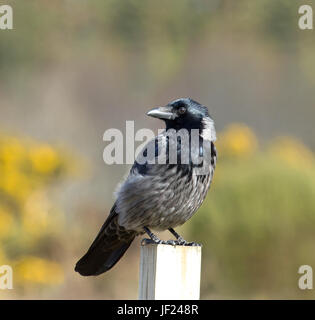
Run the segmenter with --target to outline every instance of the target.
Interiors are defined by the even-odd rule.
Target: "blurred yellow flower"
[[[76,164],[76,160],[71,167],[67,165],[72,156],[64,156],[65,152],[46,144],[40,144],[27,138],[19,139],[0,134],[0,191],[1,195],[0,204],[0,265],[8,263],[14,266],[14,276],[18,283],[37,286],[59,284],[64,281],[64,273],[60,264],[45,259],[46,251],[41,251],[41,257],[28,256],[22,257],[17,253],[38,252],[38,248],[43,241],[50,245],[53,237],[63,229],[64,223],[64,215],[55,206],[49,197],[46,190],[53,182],[69,173]],[[14,261],[4,261],[11,251],[18,254]],[[15,214],[11,214],[12,207]],[[2,246],[6,240],[6,247]]]
[[[8,138],[2,138],[0,142],[0,159],[2,163],[5,167],[9,167],[16,166],[22,161],[25,156],[25,149],[21,143],[15,138],[10,138],[6,137]]]
[[[38,172],[42,174],[47,174],[51,173],[57,168],[60,163],[60,161],[57,153],[53,148],[48,145],[41,145],[40,147],[36,147],[31,149],[30,152],[30,159],[34,169]]]
[[[14,219],[12,215],[4,209],[0,207],[0,239],[3,238],[7,237],[11,232],[14,226]],[[0,255],[1,257],[1,253]]]
[[[26,284],[56,285],[63,283],[64,279],[64,273],[62,267],[57,263],[47,260],[31,256],[27,256],[29,257],[25,257],[18,262],[14,268],[16,276],[18,282]]]
[[[295,138],[289,137],[279,137],[272,143],[269,150],[275,155],[290,165],[295,166],[302,168],[305,167],[309,168],[313,166],[315,158],[311,150],[306,147],[303,143]]]
[[[31,187],[32,179],[28,178],[21,172],[16,169],[10,168],[5,169],[1,170],[0,189],[4,190],[7,194],[16,199],[16,200],[23,201],[28,197]]]
[[[241,124],[231,124],[220,134],[218,138],[217,147],[219,151],[219,156],[246,156],[253,154],[257,149],[258,144],[257,139],[255,135],[251,129],[245,125]]]

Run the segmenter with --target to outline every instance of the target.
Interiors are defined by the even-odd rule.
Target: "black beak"
[[[164,106],[162,107],[154,108],[147,112],[147,115],[153,117],[161,119],[172,120],[173,120],[178,116],[173,112],[173,108],[170,106]]]

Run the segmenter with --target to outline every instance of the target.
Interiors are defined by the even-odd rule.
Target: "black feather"
[[[112,209],[110,214],[101,229],[99,233],[87,252],[76,264],[75,270],[84,276],[95,276],[110,270],[120,259],[131,244],[137,234],[135,231],[128,231],[124,228],[118,225],[117,219],[118,217],[114,206]]]

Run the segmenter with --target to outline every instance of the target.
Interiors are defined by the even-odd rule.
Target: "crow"
[[[146,115],[161,119],[166,123],[166,129],[147,144],[134,163],[127,177],[119,187],[116,193],[116,200],[109,215],[88,251],[76,264],[75,270],[84,276],[99,275],[111,269],[120,259],[129,247],[136,236],[146,233],[151,237],[142,241],[160,244],[181,245],[199,245],[193,242],[187,242],[173,229],[183,224],[198,210],[204,200],[211,183],[216,165],[217,153],[214,144],[216,137],[216,133],[213,120],[209,115],[207,107],[189,98],[182,98],[171,102],[165,106],[152,109]],[[150,229],[159,231],[169,230],[177,240],[162,241]],[[192,137],[195,132],[197,136],[197,143],[193,143]],[[171,158],[171,154],[175,149],[175,160]],[[188,142],[184,143],[185,134],[180,134],[184,132],[188,138]],[[175,132],[175,139],[169,132]],[[199,161],[194,160],[197,154]],[[187,156],[182,158],[184,151]]]

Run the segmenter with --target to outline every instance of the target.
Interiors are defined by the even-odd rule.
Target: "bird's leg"
[[[151,232],[149,228],[145,227],[143,228],[146,233],[147,233],[150,238],[151,239],[142,239],[147,241],[145,242],[152,242],[158,244],[160,244],[162,240],[159,239],[155,234]]]
[[[151,243],[158,244],[165,244],[174,245],[177,243],[173,240],[170,240],[166,241],[159,239],[155,234],[151,232],[149,228],[145,227],[144,226],[144,231],[149,235],[150,239],[146,239],[146,238],[142,240],[141,244],[143,245],[148,244],[153,244]]]
[[[176,242],[178,245],[191,246],[201,246],[200,244],[193,242],[188,242],[179,235],[173,228],[169,228],[168,230],[174,235],[177,240]]]
[[[173,228],[172,228],[167,229],[174,235],[177,240],[178,244],[183,245],[184,245],[188,242],[182,238]]]

